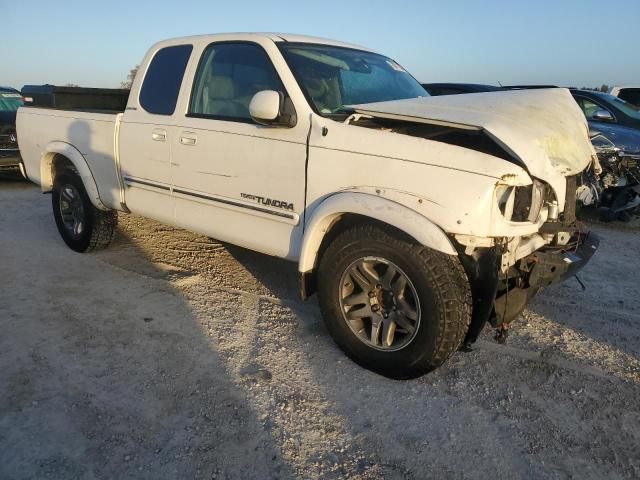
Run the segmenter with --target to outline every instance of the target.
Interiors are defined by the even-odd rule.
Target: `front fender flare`
[[[83,183],[88,196],[93,205],[100,210],[109,210],[101,201],[97,185],[89,167],[82,153],[75,147],[69,143],[58,141],[48,143],[41,157],[40,167],[41,181],[41,188],[43,192],[48,192],[52,190],[53,186],[53,162],[56,155],[61,155],[68,159],[74,166]]]
[[[412,237],[418,242],[423,245],[450,255],[457,255],[457,251],[448,237],[438,226],[422,215],[400,204],[382,197],[370,194],[355,192],[343,192],[331,196],[324,200],[313,212],[305,227],[305,232],[301,248],[299,263],[299,271],[303,273],[312,271],[315,267],[318,254],[323,239],[334,223],[344,214],[357,214],[377,220],[399,229]]]

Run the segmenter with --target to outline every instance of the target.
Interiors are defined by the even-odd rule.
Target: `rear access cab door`
[[[171,139],[173,119],[186,70],[193,50],[192,44],[176,44],[152,49],[143,63],[144,69],[135,80],[130,98],[121,122],[117,140],[116,149],[119,156],[121,173],[124,183],[126,204],[131,211],[166,223],[174,223],[175,202],[171,190],[172,181],[171,166]]]

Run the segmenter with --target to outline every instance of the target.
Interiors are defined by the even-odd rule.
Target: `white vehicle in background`
[[[620,98],[637,107],[640,107],[640,85],[636,85],[634,86],[615,86],[610,88],[608,93],[612,95]]]
[[[147,217],[297,263],[304,299],[316,291],[329,332],[344,351],[359,364],[393,378],[418,376],[441,365],[459,346],[473,343],[487,321],[503,331],[542,287],[575,274],[589,259],[597,247],[597,239],[575,225],[576,181],[593,159],[585,118],[566,89],[515,91],[432,98],[397,62],[361,47],[316,38],[276,34],[228,34],[178,38],[154,44],[142,62],[123,111],[103,111],[102,95],[95,95],[93,108],[74,108],[72,100],[41,101],[43,105],[68,105],[64,108],[29,106],[18,110],[18,134],[28,177],[52,195],[53,212],[61,236],[72,249],[81,252],[108,246],[120,211]]]

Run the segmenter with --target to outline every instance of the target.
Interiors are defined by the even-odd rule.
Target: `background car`
[[[15,122],[17,109],[23,104],[22,97],[18,90],[8,87],[0,87],[0,172],[22,172],[21,165],[21,160],[18,147]]]
[[[462,83],[423,83],[422,86],[431,96],[449,95],[495,91],[505,90],[502,87],[482,84]]]
[[[620,98],[640,108],[640,86],[616,86],[609,89],[609,94]]]
[[[578,104],[583,111],[592,128],[598,128],[602,125],[607,125],[614,124],[640,130],[640,108],[629,103],[621,98],[605,93],[597,91],[586,90],[570,89],[571,93]]]
[[[552,88],[559,88],[554,85],[515,85],[497,86],[485,84],[463,83],[426,83],[421,84],[429,94],[433,96],[475,93],[498,91],[513,90],[541,89]]]

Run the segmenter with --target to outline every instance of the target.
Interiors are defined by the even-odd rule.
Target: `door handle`
[[[166,139],[166,132],[164,131],[158,130],[152,132],[152,139],[155,141],[165,141]]]
[[[181,136],[180,137],[180,143],[184,145],[192,145],[190,146],[196,145],[197,141],[197,136],[193,133],[187,132],[183,132]]]

